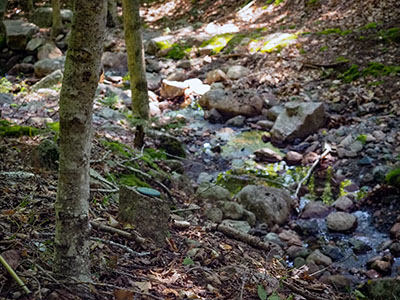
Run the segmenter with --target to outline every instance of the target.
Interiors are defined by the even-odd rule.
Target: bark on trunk
[[[60,142],[59,173],[57,199],[55,204],[56,216],[55,249],[55,256],[54,271],[64,276],[76,278],[80,280],[89,280],[90,271],[88,239],[90,229],[88,212],[89,202],[89,166],[90,156],[93,101],[99,78],[102,51],[106,19],[106,0],[82,0],[77,2],[73,20],[70,40],[66,59],[63,83],[60,96]]]
[[[107,14],[107,26],[110,27],[116,27],[119,23],[117,11],[117,4],[116,0],[107,0],[108,11]]]
[[[6,37],[6,31],[5,27],[3,23],[3,19],[6,12],[7,2],[7,0],[0,0],[0,50],[4,45],[5,47]]]
[[[55,39],[63,30],[63,26],[61,17],[60,6],[60,0],[52,0],[52,24],[51,39]]]
[[[135,143],[135,147],[140,147],[143,145],[144,133],[144,127],[149,117],[149,106],[147,84],[145,68],[144,55],[141,32],[141,26],[139,10],[140,6],[140,0],[123,0],[123,17],[124,23],[125,39],[128,57],[128,68],[130,75],[130,80],[132,95],[132,108],[134,117],[140,120],[136,128]]]

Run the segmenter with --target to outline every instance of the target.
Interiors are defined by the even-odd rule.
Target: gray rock
[[[38,82],[32,86],[32,90],[37,90],[43,88],[48,88],[52,87],[57,84],[61,83],[63,79],[63,72],[60,70],[56,70],[43,78]]]
[[[332,259],[329,257],[321,253],[321,251],[317,249],[318,250],[313,251],[307,258],[306,261],[307,263],[312,262],[313,262],[318,265],[328,266],[332,264]]]
[[[259,115],[261,114],[263,106],[263,100],[255,93],[251,93],[249,92],[246,96],[236,97],[230,92],[220,89],[213,89],[206,93],[200,98],[199,103],[204,109],[209,110],[213,108],[217,109],[224,117],[232,117],[238,115],[242,115],[248,117]]]
[[[13,95],[12,94],[4,93],[0,93],[0,105],[6,104],[10,104],[13,103],[14,99]]]
[[[334,245],[332,245],[328,244],[323,247],[322,251],[325,255],[329,256],[332,260],[337,261],[338,261],[344,258],[344,255],[340,249],[340,248]]]
[[[160,46],[163,44],[167,44],[167,43],[172,45],[173,44],[174,36],[170,35],[165,35],[167,36],[158,36],[160,37],[153,38],[146,43],[145,44],[145,50],[148,54],[152,55],[156,55],[159,50],[160,50]]]
[[[256,221],[257,221],[256,217],[254,213],[245,209],[243,209],[243,219],[249,223],[251,227],[256,225]]]
[[[264,130],[268,131],[273,127],[274,123],[271,121],[267,120],[261,120],[257,121],[256,125],[260,127]]]
[[[102,108],[95,114],[107,120],[119,121],[120,120],[125,118],[125,116],[121,113],[115,110],[108,107],[104,107]]]
[[[45,76],[57,70],[63,70],[64,68],[65,60],[65,56],[53,59],[44,59],[35,63],[34,66],[34,72],[36,77],[40,78]]]
[[[326,219],[326,224],[328,229],[332,231],[339,232],[345,232],[353,230],[356,227],[357,223],[357,219],[355,216],[345,212],[332,212]]]
[[[303,159],[303,155],[297,152],[293,151],[290,151],[286,154],[284,159],[289,166],[296,165],[300,165]]]
[[[22,21],[23,20],[4,20],[3,22],[5,26],[6,30],[6,42],[8,47],[14,50],[25,50],[27,44],[34,34],[38,32],[39,28],[34,24]]]
[[[284,112],[285,108],[279,105],[275,105],[268,109],[266,116],[271,121],[276,121],[276,120],[280,114]]]
[[[175,70],[176,71],[167,76],[166,80],[171,81],[177,81],[182,82],[188,79],[188,75],[184,72],[183,71]]]
[[[286,243],[279,238],[278,234],[271,232],[269,233],[262,238],[266,241],[272,242],[276,244],[277,244],[282,247],[286,247],[287,245]]]
[[[50,7],[40,7],[36,9],[35,10],[32,16],[31,21],[38,26],[42,28],[47,28],[52,26],[52,8]],[[73,13],[71,10],[65,9],[61,9],[60,14],[61,12],[61,17],[63,22],[71,22],[72,20]]]
[[[210,122],[210,123],[214,124],[218,123],[222,123],[224,119],[222,115],[221,115],[217,109],[213,108],[212,109],[204,112],[204,118]]]
[[[391,254],[395,257],[400,257],[400,242],[396,242],[392,244],[391,243],[390,250]]]
[[[229,68],[226,75],[229,79],[234,80],[236,80],[244,77],[250,74],[250,69],[247,68],[239,65],[235,66],[233,66]]]
[[[292,245],[286,251],[286,252],[289,257],[289,258],[293,260],[294,258],[299,257],[306,258],[312,252],[308,249],[303,247]]]
[[[304,258],[300,257],[297,257],[294,259],[293,266],[298,269],[299,268],[306,264],[306,260]]]
[[[217,223],[221,223],[223,218],[223,213],[221,209],[213,207],[206,210],[205,214],[207,218],[213,222]]]
[[[226,123],[227,126],[237,127],[241,127],[243,126],[246,119],[246,117],[239,115],[228,120]]]
[[[218,82],[226,81],[227,79],[226,73],[219,69],[214,69],[216,70],[209,71],[206,75],[206,83],[211,84]]]
[[[255,151],[254,152],[255,155],[257,160],[261,162],[267,162],[272,163],[279,162],[283,160],[282,156],[281,156],[273,150],[269,148],[262,148]]]
[[[349,238],[349,243],[351,246],[355,254],[364,254],[373,249],[367,244],[359,239],[355,238],[351,238],[350,240]]]
[[[353,206],[354,205],[352,200],[349,198],[345,196],[342,196],[333,203],[332,206],[338,210],[343,211],[349,211]]]
[[[36,37],[32,39],[27,43],[26,49],[27,51],[34,52],[36,50],[45,43],[45,40],[43,38],[39,37]]]
[[[194,194],[194,190],[193,185],[190,179],[190,178],[183,174],[180,174],[176,172],[172,172],[172,174],[170,178],[171,182],[171,185],[174,189],[179,190],[185,193],[187,195],[185,196],[190,196]]]
[[[178,62],[177,65],[178,68],[189,69],[190,69],[192,65],[190,60],[182,60]]]
[[[39,48],[38,55],[37,53],[38,60],[48,59],[52,59],[60,57],[64,54],[62,52],[54,43],[48,42]]]
[[[305,219],[312,218],[322,218],[328,215],[330,210],[329,207],[322,202],[320,201],[310,201],[305,207],[301,215],[301,218]]]
[[[223,220],[221,224],[227,226],[229,226],[237,230],[242,232],[247,233],[250,231],[251,227],[248,223],[247,221],[243,221],[233,220],[225,219],[227,220]]]
[[[373,168],[372,173],[376,182],[381,183],[385,181],[386,174],[390,171],[390,167],[385,165],[380,165]]]
[[[290,215],[292,199],[287,191],[280,189],[263,186],[248,185],[241,190],[237,195],[239,202],[248,210],[254,213],[259,221],[264,222],[270,226],[277,224],[281,225],[287,221]]]
[[[271,131],[273,139],[281,142],[293,140],[297,138],[303,138],[316,131],[322,127],[325,123],[325,112],[323,103],[308,103],[290,102],[285,105],[285,110],[281,113],[279,115],[275,122],[274,126]]]
[[[39,145],[37,147],[37,155],[38,160],[36,161],[35,157],[36,151],[34,153],[33,157],[33,161],[34,163],[39,162],[40,166],[40,167],[51,170],[56,170],[58,166],[59,152],[59,148],[57,144],[51,139],[46,139],[42,141],[41,141]]]
[[[123,76],[128,72],[127,54],[123,52],[109,52],[107,51],[103,53],[102,59],[102,63],[106,72],[111,71],[116,74]]]
[[[350,288],[352,284],[352,280],[350,278],[340,274],[335,274],[337,275],[332,275],[328,276],[328,283],[330,284],[336,289],[340,291],[345,291],[347,292]]]
[[[223,210],[224,218],[229,219],[238,220],[242,219],[244,211],[243,206],[235,202],[229,201],[224,201],[221,207],[222,212]]]
[[[158,89],[160,87],[161,83],[161,76],[160,76],[156,73],[146,73],[146,76],[148,88],[149,90],[154,91]]]
[[[363,144],[361,141],[355,140],[357,141],[355,141],[349,145],[349,149],[350,151],[358,153],[359,152],[362,150],[364,145]]]
[[[230,192],[226,189],[220,186],[213,184],[206,183],[202,183],[198,188],[196,194],[198,198],[203,199],[207,201],[215,203],[219,201],[231,201],[231,196]]]

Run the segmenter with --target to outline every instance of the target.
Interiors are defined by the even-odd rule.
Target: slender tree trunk
[[[5,45],[6,39],[6,31],[5,27],[3,23],[3,19],[6,12],[7,4],[7,0],[0,0],[0,48],[1,48]]]
[[[34,0],[26,0],[26,9],[29,14],[32,14],[34,9]]]
[[[114,27],[118,25],[119,23],[117,11],[117,4],[116,0],[107,0],[108,11],[107,16],[107,26],[110,27]]]
[[[123,0],[123,17],[124,23],[125,39],[128,57],[128,67],[130,75],[130,80],[132,95],[132,108],[134,117],[138,119],[138,125],[136,126],[135,143],[135,147],[141,147],[144,142],[144,127],[149,117],[149,106],[147,84],[146,74],[145,69],[144,54],[142,42],[140,16],[139,12],[140,4],[140,0]]]
[[[58,191],[55,206],[56,215],[55,254],[54,271],[65,276],[72,277],[82,280],[90,280],[89,245],[88,241],[90,228],[88,211],[89,205],[89,167],[91,144],[92,118],[93,102],[99,78],[106,19],[106,0],[79,0],[76,4],[67,56],[65,65],[64,78],[60,96],[60,145]]]
[[[52,0],[52,24],[51,39],[53,39],[54,40],[59,34],[63,32],[63,26],[61,17],[60,6],[60,0]]]

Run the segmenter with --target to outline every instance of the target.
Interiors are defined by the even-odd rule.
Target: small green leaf
[[[353,295],[358,299],[366,299],[366,297],[363,293],[356,289],[356,290],[353,291]]]
[[[183,265],[194,265],[194,262],[191,258],[187,257],[183,260]]]
[[[267,294],[263,286],[262,285],[258,285],[257,290],[258,295],[261,300],[266,300],[267,298]]]
[[[282,300],[280,296],[275,293],[272,294],[272,295],[268,297],[268,300]]]

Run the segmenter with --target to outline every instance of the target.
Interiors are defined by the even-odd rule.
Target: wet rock
[[[371,265],[371,269],[373,269],[383,275],[390,275],[391,273],[392,266],[391,262],[382,260],[375,260]]]
[[[318,277],[319,274],[320,276],[319,270],[320,272],[320,267],[316,263],[312,261],[308,262],[306,260],[306,264],[308,268],[308,272],[311,276],[311,274],[315,274],[314,277]]]
[[[316,235],[320,233],[320,229],[319,228],[320,226],[317,221],[318,220],[297,219],[299,220],[296,220],[296,225],[295,230],[300,234],[305,236],[309,236]]]
[[[290,151],[286,154],[284,159],[289,166],[298,165],[300,165],[302,161],[303,157],[303,155],[297,152],[293,151]]]
[[[169,99],[179,97],[184,95],[185,91],[188,87],[189,86],[185,83],[179,81],[175,81],[163,80],[161,89],[160,93],[163,98],[165,98]]]
[[[247,233],[250,231],[251,227],[248,223],[247,221],[243,221],[233,220],[225,219],[227,220],[223,220],[221,224],[227,226],[229,226],[237,230],[242,232]]]
[[[249,74],[250,74],[250,69],[247,68],[239,65],[235,66],[233,66],[229,68],[226,75],[229,79],[234,80],[236,80],[245,77]]]
[[[329,284],[330,284],[336,289],[340,291],[348,291],[350,288],[352,284],[352,280],[349,278],[343,275],[338,274],[336,275],[332,275],[328,276],[327,280]]]
[[[293,260],[294,258],[299,257],[305,258],[311,254],[311,252],[309,249],[302,247],[294,245],[291,245],[286,251],[286,252],[289,257],[289,258]]]
[[[213,207],[206,210],[205,214],[207,218],[213,222],[217,223],[221,223],[223,218],[223,213],[221,209]]]
[[[198,198],[203,199],[207,201],[215,203],[219,201],[231,201],[231,196],[230,192],[226,189],[220,186],[214,184],[206,183],[202,183],[198,188],[196,194]]]
[[[266,241],[272,242],[276,244],[277,244],[282,247],[286,247],[288,245],[283,241],[282,241],[276,233],[271,232],[269,233],[262,238]]]
[[[323,253],[328,256],[334,261],[338,261],[344,258],[344,254],[341,251],[337,246],[328,244],[322,248],[322,253]]]
[[[368,166],[372,164],[373,163],[373,159],[367,156],[365,156],[361,158],[357,163],[358,164],[364,166]]]
[[[254,93],[248,93],[246,96],[236,97],[230,92],[220,89],[213,89],[206,93],[200,98],[199,103],[204,109],[209,110],[213,108],[217,109],[224,117],[232,117],[238,115],[242,115],[248,117],[260,115],[263,107],[263,100]]]
[[[318,250],[313,251],[306,259],[307,264],[308,263],[313,262],[318,265],[328,266],[332,264],[332,259],[329,257],[321,253],[321,251],[317,249]]]
[[[395,257],[400,257],[400,244],[399,242],[395,242],[397,243],[393,243],[390,247],[390,250],[391,254]]]
[[[52,42],[48,42],[39,48],[37,55],[38,60],[48,59],[52,59],[60,57],[63,55],[62,51],[53,43]]]
[[[392,238],[396,240],[400,240],[400,223],[395,223],[390,230],[390,234]]]
[[[367,278],[372,279],[380,278],[381,276],[378,272],[372,269],[371,269],[367,271],[366,270],[365,274]]]
[[[4,104],[9,104],[13,103],[14,99],[14,98],[12,94],[4,93],[0,93],[0,106]]]
[[[4,20],[3,22],[5,26],[6,30],[6,41],[7,45],[10,49],[17,50],[24,50],[27,44],[34,34],[38,32],[39,28],[34,24],[22,21],[23,20]]]
[[[262,148],[255,151],[254,151],[257,161],[263,162],[267,162],[272,163],[279,162],[283,160],[282,156],[281,156],[273,150],[269,148]]]
[[[243,216],[244,211],[243,207],[239,204],[235,202],[229,201],[225,201],[220,208],[223,212],[224,216],[224,218],[236,220],[240,220]]]
[[[123,52],[111,52],[107,51],[103,53],[102,60],[102,65],[103,65],[106,72],[109,71],[119,75],[124,76],[128,71],[127,54]]]
[[[281,113],[279,115],[275,122],[274,126],[271,131],[273,139],[280,142],[289,141],[299,138],[303,138],[316,131],[325,124],[325,112],[323,103],[310,103],[290,102],[285,105],[285,110]]]
[[[248,210],[254,213],[259,221],[264,222],[270,226],[287,222],[290,215],[292,199],[287,191],[279,189],[263,186],[248,185],[241,190],[237,195],[239,202]]]
[[[271,121],[276,121],[276,120],[280,114],[284,112],[285,108],[279,105],[275,105],[268,109],[266,116]]]
[[[153,38],[146,43],[145,45],[145,49],[148,54],[152,55],[156,55],[157,53],[160,49],[161,45],[171,44],[172,46],[173,42],[174,36],[170,35],[165,35],[167,36],[161,36],[154,38]]]
[[[34,66],[34,73],[36,77],[40,78],[45,76],[57,70],[63,70],[64,68],[65,60],[65,56],[53,59],[44,59],[35,63]]]
[[[306,260],[304,258],[300,257],[296,257],[293,262],[293,266],[298,269],[306,264]]]
[[[340,198],[335,201],[332,205],[332,206],[338,210],[347,212],[350,211],[354,204],[353,201],[349,198],[345,196],[341,196]]]
[[[351,245],[352,249],[355,254],[364,254],[373,249],[369,246],[369,245],[362,241],[356,238],[352,238],[350,239],[349,240],[349,244]]]
[[[305,219],[312,218],[322,218],[328,215],[330,211],[329,207],[322,202],[320,201],[310,201],[305,207],[301,215],[301,218]]]
[[[51,7],[40,7],[36,9],[35,10],[32,16],[31,21],[38,26],[42,28],[48,28],[52,26],[52,11],[53,11]],[[71,10],[65,9],[61,9],[60,13],[63,22],[70,22],[72,21],[73,13]]]
[[[207,119],[210,123],[214,124],[218,123],[222,123],[224,120],[223,116],[221,115],[217,109],[213,108],[212,109],[204,112],[204,117],[206,121]]]
[[[226,123],[227,126],[237,127],[241,127],[243,126],[246,119],[246,117],[239,115],[228,120]]]
[[[226,81],[227,79],[226,73],[219,69],[214,69],[216,70],[209,71],[206,75],[206,83],[211,84],[218,82]]]
[[[383,278],[381,279],[377,279],[369,280],[362,285],[359,289],[366,297],[366,299],[381,300],[396,299],[400,298],[400,278]]]
[[[36,38],[33,38],[27,43],[26,48],[27,51],[32,52],[36,51],[37,49],[45,43],[45,40],[43,38],[39,37],[34,37]]]
[[[326,219],[326,224],[328,229],[332,231],[339,232],[345,232],[349,231],[354,230],[357,224],[357,219],[355,216],[345,212],[334,212],[330,214],[329,214],[327,218]]]
[[[373,168],[372,173],[376,182],[381,183],[385,181],[386,174],[390,171],[390,167],[389,167],[385,165],[380,165]]]
[[[273,127],[274,123],[272,121],[266,120],[261,120],[257,121],[256,125],[258,126],[264,130],[268,131]]]
[[[119,211],[118,218],[120,221],[129,223],[135,226],[135,229],[144,237],[153,239],[156,245],[160,246],[164,245],[168,232],[169,208],[167,203],[159,198],[147,196],[136,191],[136,189],[131,187],[121,186],[119,194]]]
[[[44,88],[50,88],[57,84],[61,83],[63,79],[63,72],[60,70],[56,70],[43,78],[38,82],[32,86],[32,90],[38,90]]]

